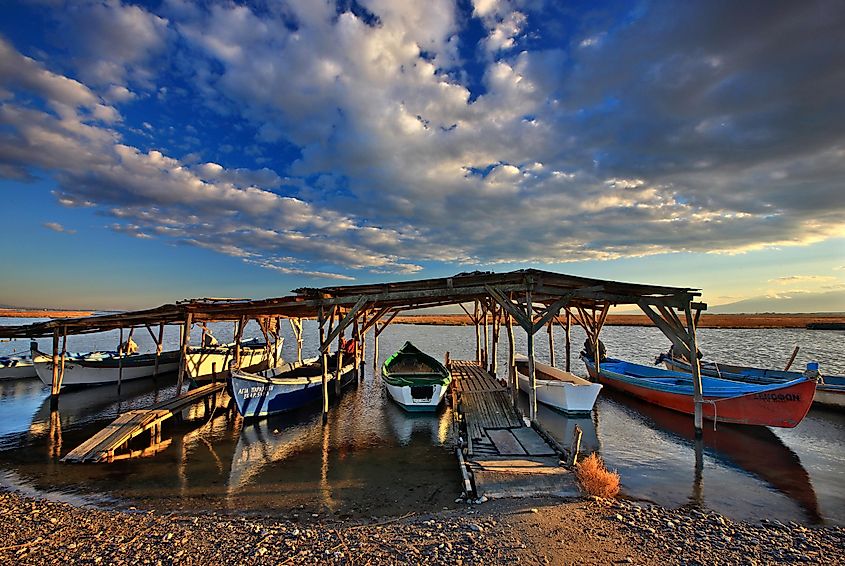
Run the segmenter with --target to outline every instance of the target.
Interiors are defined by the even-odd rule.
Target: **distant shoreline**
[[[700,328],[746,329],[765,328],[803,328],[829,330],[845,330],[845,314],[840,313],[826,314],[813,313],[793,314],[761,313],[763,314],[702,314],[699,324]],[[453,326],[467,326],[473,323],[465,314],[438,314],[434,315],[399,315],[392,322],[404,324]],[[93,315],[93,311],[32,310],[12,309],[0,309],[0,318],[62,318],[83,317]],[[653,326],[652,322],[645,315],[629,314],[612,314],[607,317],[606,326]]]

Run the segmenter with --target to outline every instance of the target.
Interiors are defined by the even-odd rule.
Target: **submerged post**
[[[694,424],[696,437],[701,437],[703,434],[703,393],[698,352],[695,322],[691,313],[691,308],[688,302],[684,309],[687,320],[688,342],[690,357],[690,363],[692,372],[694,396]]]
[[[548,338],[549,346],[549,362],[552,367],[556,366],[553,332],[553,322],[551,319],[547,325]]]
[[[565,370],[570,373],[571,369],[571,364],[570,360],[571,352],[571,315],[568,309],[566,309],[565,316]]]

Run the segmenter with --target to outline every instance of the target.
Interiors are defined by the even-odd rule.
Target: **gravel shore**
[[[734,522],[715,513],[693,510],[669,510],[655,506],[621,501],[595,500],[564,502],[557,500],[526,500],[492,501],[479,506],[463,505],[443,512],[377,519],[367,523],[342,522],[317,515],[291,513],[283,517],[261,518],[219,514],[163,514],[151,511],[115,512],[34,499],[12,492],[1,492],[0,499],[0,564],[56,564],[68,562],[90,564],[281,564],[286,563],[369,564],[414,563],[443,564],[494,564],[498,563],[561,564],[586,563],[699,564],[845,563],[845,531],[841,527],[809,528],[771,521],[755,524]]]

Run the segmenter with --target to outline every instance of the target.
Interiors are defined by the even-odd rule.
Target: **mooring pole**
[[[528,361],[528,367],[530,387],[530,402],[529,417],[531,422],[535,422],[536,418],[537,405],[536,386],[535,360],[534,335],[533,328],[526,328],[527,337]],[[528,324],[531,324],[533,308],[533,303],[530,289],[526,291],[526,311],[528,318]]]
[[[515,365],[515,344],[511,314],[506,314],[506,325],[509,349],[508,354],[508,377],[511,390],[512,401],[514,409],[518,409],[518,386]]]
[[[703,393],[698,354],[696,331],[695,322],[691,313],[691,308],[688,302],[684,309],[687,320],[688,344],[690,355],[690,363],[692,371],[694,398],[694,425],[696,438],[703,436]]]
[[[118,380],[117,391],[119,396],[121,393],[122,380],[123,370],[123,359],[125,351],[128,349],[128,343],[125,349],[124,347],[123,334],[123,329],[122,326],[119,330],[119,343],[118,352],[119,356],[118,363]]]
[[[474,316],[473,320],[475,324],[476,340],[476,361],[480,362],[482,357],[481,350],[481,338],[479,305],[479,301],[477,299],[474,304]]]
[[[482,310],[483,326],[483,336],[484,346],[482,350],[482,360],[485,371],[488,369],[489,355],[490,349],[489,344],[488,319],[489,307],[487,301],[485,300]]]
[[[353,363],[355,379],[360,380],[364,377],[360,370],[359,349],[359,343],[360,339],[359,332],[359,323],[358,316],[356,315],[353,322],[353,334],[352,338],[354,341],[353,348],[354,346],[354,358]]]
[[[553,332],[553,321],[550,320],[547,326],[548,337],[549,349],[549,362],[552,367],[556,366],[555,354]]]
[[[156,342],[156,348],[154,368],[154,379],[158,379],[157,378],[159,370],[160,356],[162,352],[162,344],[163,340],[164,324],[160,323],[159,327],[158,338]]]
[[[498,345],[500,329],[499,320],[499,316],[500,312],[495,301],[492,305],[492,341],[491,348],[490,373],[495,377],[497,376],[498,364],[497,358],[498,354]]]
[[[51,408],[57,407],[60,386],[59,379],[59,329],[55,328],[53,332],[52,368],[51,395]]]
[[[182,331],[180,350],[180,361],[179,372],[177,382],[177,396],[181,394],[185,376],[187,369],[187,356],[193,316],[191,312],[187,312]],[[197,364],[197,374],[199,369]]]
[[[329,406],[328,397],[328,359],[327,350],[324,349],[325,331],[324,308],[320,306],[318,313],[319,336],[320,342],[319,346],[322,352],[322,398],[323,402],[322,415],[322,421],[324,425],[328,423],[328,410]]]
[[[570,373],[571,370],[571,365],[570,361],[571,351],[571,315],[568,309],[566,309],[565,314],[565,342],[566,340],[565,349],[565,370]]]

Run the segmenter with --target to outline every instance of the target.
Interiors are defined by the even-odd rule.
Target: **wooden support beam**
[[[187,357],[189,346],[192,321],[193,316],[191,312],[187,312],[181,334],[180,355],[180,360],[179,371],[177,381],[177,388],[176,395],[180,395],[182,391],[182,387],[187,369]]]
[[[565,371],[570,372],[571,370],[571,315],[569,309],[566,309],[565,320],[565,325],[564,329],[565,333]]]
[[[641,309],[664,334],[672,343],[675,349],[675,352],[689,360],[691,358],[686,332],[681,333],[671,325],[649,304],[642,301],[639,305]]]
[[[59,381],[59,329],[58,327],[53,330],[52,366],[51,395],[51,405],[57,405],[60,387],[61,385]]]
[[[298,318],[288,318],[289,322],[296,341],[297,361],[301,363],[302,361],[302,350],[303,340],[302,336],[303,330],[302,323],[302,319],[297,317]]]
[[[489,302],[485,300],[482,306],[483,334],[483,341],[484,345],[482,351],[483,352],[482,357],[482,365],[486,371],[488,367],[489,355],[490,350],[489,343],[489,327],[488,323],[489,307]]]
[[[328,398],[328,353],[324,350],[322,353],[322,388],[322,421],[324,425],[327,424],[328,418],[328,411],[329,407]],[[318,316],[319,336],[321,345],[324,341],[325,327],[325,317],[324,308],[320,307],[318,310]]]
[[[530,387],[529,398],[530,407],[529,408],[529,418],[532,423],[536,421],[537,405],[536,382],[534,340],[534,326],[530,325],[528,329],[526,329],[527,335],[528,375]],[[532,294],[530,287],[526,292],[526,311],[530,313],[533,305]]]
[[[378,337],[388,326],[396,317],[401,311],[396,310],[391,313],[391,315],[376,328],[375,333]]]
[[[699,360],[697,354],[698,350],[697,345],[696,330],[694,321],[689,304],[685,310],[688,325],[687,329],[689,342],[688,349],[696,354],[691,355],[689,359],[692,371],[694,395],[694,419],[695,435],[700,438],[703,434],[703,390],[701,377]]]
[[[344,336],[344,328],[346,327],[341,326],[341,315],[340,310],[337,310],[336,315],[338,322],[336,330],[340,330],[337,336],[337,361],[335,373],[335,379],[334,388],[336,397],[335,398],[336,404],[339,400],[339,397],[341,393],[341,373],[343,365],[344,350],[343,346]],[[343,320],[345,320],[349,318],[350,311]]]
[[[474,304],[474,317],[476,340],[476,354],[475,358],[476,362],[481,362],[481,349],[482,351],[481,343],[480,320],[480,304],[477,299]]]
[[[548,339],[549,347],[549,362],[552,367],[556,366],[554,343],[553,330],[553,324],[551,320],[547,324]]]
[[[153,376],[156,380],[159,372],[160,356],[162,352],[163,346],[163,341],[164,325],[162,322],[159,326],[158,339],[153,338],[156,345],[154,372]]]
[[[512,401],[514,409],[518,409],[518,388],[517,377],[515,367],[515,343],[512,324],[512,318],[510,314],[506,314],[506,327],[509,347],[508,356],[508,374],[509,384],[511,391]]]
[[[500,330],[500,317],[501,311],[496,302],[491,300],[492,318],[492,335],[491,354],[490,373],[495,377],[497,377],[498,363],[498,346]]]
[[[361,309],[368,301],[368,297],[364,295],[360,297],[354,305],[341,320],[339,310],[337,314],[338,321],[337,325],[328,335],[325,340],[320,346],[320,351],[327,351],[329,344],[340,335],[358,314]]]
[[[381,320],[383,316],[391,310],[391,307],[384,307],[374,312],[373,316],[369,318],[362,328],[362,335],[366,334],[369,330],[372,327]]]
[[[123,329],[122,326],[119,330],[118,361],[118,380],[117,387],[118,395],[120,395],[121,391],[123,371],[123,358],[126,350],[128,350],[128,339],[126,345],[124,345],[123,336]]]
[[[485,286],[486,290],[493,299],[508,312],[519,325],[529,333],[533,326],[530,314],[530,308],[525,312],[519,307],[499,289],[489,286]]]
[[[360,339],[359,332],[359,321],[357,315],[353,322],[353,329],[352,338],[354,342],[353,364],[355,379],[359,381],[362,377],[362,373],[360,372],[359,359],[359,343]]]

